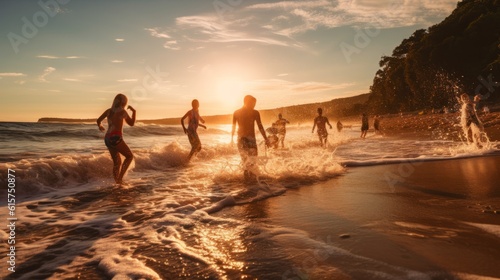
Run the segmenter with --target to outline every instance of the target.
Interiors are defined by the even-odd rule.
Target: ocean
[[[135,159],[122,185],[115,185],[112,176],[112,162],[103,140],[104,134],[93,124],[29,123],[0,123],[0,182],[2,186],[0,218],[4,221],[15,221],[15,273],[4,268],[0,273],[1,278],[26,279],[321,279],[313,277],[306,278],[286,268],[291,257],[284,251],[276,250],[272,256],[260,254],[268,246],[272,246],[274,233],[293,231],[286,228],[269,228],[250,222],[253,214],[238,216],[219,215],[220,211],[241,205],[257,205],[274,197],[286,196],[287,192],[303,188],[311,188],[339,178],[350,170],[363,166],[379,166],[396,163],[422,162],[499,155],[500,147],[497,142],[484,142],[481,149],[474,145],[437,136],[431,140],[390,137],[370,131],[367,139],[360,139],[360,126],[356,124],[339,132],[335,129],[329,130],[328,146],[320,147],[316,133],[311,133],[312,124],[288,124],[284,150],[266,148],[259,134],[258,183],[246,183],[243,179],[241,162],[236,146],[230,144],[230,125],[208,125],[208,130],[198,129],[203,148],[188,164],[185,160],[191,148],[181,126],[140,124],[124,128],[124,139],[134,153]],[[375,279],[409,278],[417,272],[379,263],[371,259],[334,247],[330,253],[360,264],[354,268],[340,261],[336,270],[347,266],[346,275],[357,275],[355,270]],[[3,240],[11,240],[12,232],[7,229],[0,231]],[[3,268],[13,257],[2,253],[0,259]],[[7,196],[10,188],[15,188],[15,197]],[[385,266],[385,272],[382,276],[376,268]],[[12,205],[16,206],[11,214],[7,210]],[[8,203],[8,198],[16,198],[14,203]],[[363,264],[374,269],[367,272]]]

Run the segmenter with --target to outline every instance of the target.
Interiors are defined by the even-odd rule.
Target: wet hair
[[[317,110],[318,114],[322,114],[323,113],[323,109],[322,108],[318,108]]]

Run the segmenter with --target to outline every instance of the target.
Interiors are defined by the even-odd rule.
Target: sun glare
[[[246,82],[242,79],[238,77],[225,77],[220,79],[216,85],[216,89],[215,96],[220,104],[224,107],[228,109],[234,109],[240,107],[243,103],[243,98],[245,94],[246,86]]]

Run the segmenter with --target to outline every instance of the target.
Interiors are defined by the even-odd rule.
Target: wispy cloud
[[[123,42],[126,40],[122,38],[115,38],[115,41],[119,42]]]
[[[38,55],[37,58],[48,59],[80,59],[84,57],[78,56],[67,56],[63,57],[50,55]]]
[[[121,79],[116,81],[120,82],[136,82],[139,80],[137,79]]]
[[[3,72],[5,73],[0,73],[0,77],[16,77],[27,76],[23,73],[16,73],[12,72],[8,73]]]
[[[42,82],[49,82],[46,80],[47,76],[48,76],[54,72],[55,70],[56,72],[56,68],[52,67],[48,67],[44,69],[43,73],[39,76],[38,80]]]
[[[164,48],[175,50],[180,50],[185,43],[186,49],[193,50],[199,50],[205,46],[193,46],[193,43],[232,43],[243,42],[263,44],[268,45],[291,46],[300,46],[296,42],[277,34],[271,33],[264,27],[257,25],[249,26],[249,21],[250,23],[252,18],[228,20],[223,20],[216,15],[196,15],[192,16],[186,16],[177,18],[175,27],[168,34],[164,32],[158,27],[146,29],[152,37],[167,39],[164,44]]]
[[[80,82],[81,80],[80,79],[70,78],[65,78],[62,80],[72,82]]]
[[[199,42],[212,42],[219,43],[242,42],[251,42],[269,45],[273,45],[286,46],[291,45],[295,42],[290,42],[288,38],[284,38],[268,32],[264,27],[256,25],[249,25],[252,21],[252,17],[239,18],[231,20],[221,20],[219,17],[215,16],[190,16],[177,18],[176,24],[178,28],[189,32],[187,37],[190,41]]]
[[[243,42],[282,46],[297,48],[304,48],[304,44],[299,40],[301,34],[321,28],[331,29],[348,26],[359,28],[369,26],[383,29],[419,25],[431,25],[436,18],[441,18],[450,13],[456,5],[456,0],[439,0],[433,1],[403,0],[307,0],[303,1],[283,1],[268,3],[253,4],[234,9],[224,14],[224,19],[215,12],[211,14],[185,16],[176,18],[175,27],[166,28],[154,27],[145,29],[152,37],[165,39],[163,46],[168,49],[179,50],[186,43],[188,49],[194,50],[192,43],[220,43]]]
[[[382,28],[391,28],[418,25],[427,25],[432,24],[435,18],[441,18],[451,12],[457,4],[455,0],[420,1],[416,0],[340,0],[336,1],[328,0],[312,0],[310,1],[284,1],[273,3],[256,4],[247,6],[243,11],[252,11],[259,17],[254,20],[276,33],[288,36],[292,36],[322,27],[327,28],[334,28],[344,26],[357,26],[370,25]]]
[[[168,39],[172,37],[170,36],[164,32],[161,31],[160,28],[156,27],[153,28],[145,28],[145,30],[149,32],[151,36],[158,38],[164,38]]]
[[[112,63],[123,63],[123,61],[121,60],[111,60]]]
[[[286,80],[280,79],[263,79],[261,80],[255,80],[250,83],[247,87],[248,91],[268,92],[277,91],[282,92],[284,91],[301,93],[314,92],[333,90],[340,90],[348,88],[353,86],[356,84],[352,83],[330,84],[330,83],[310,81],[308,82],[300,82],[298,83]]]
[[[146,32],[147,30],[151,36],[156,38],[167,39],[163,45],[164,47],[165,48],[173,50],[179,50],[178,42],[165,32],[160,30],[162,29],[158,27],[154,27],[152,28],[145,28]]]

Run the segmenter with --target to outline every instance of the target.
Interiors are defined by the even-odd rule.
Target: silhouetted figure
[[[340,120],[339,120],[336,125],[337,127],[337,131],[340,132],[342,131],[343,127],[343,125]]]
[[[375,115],[374,120],[374,129],[376,134],[380,133],[380,117],[379,115]]]
[[[127,107],[132,111],[132,117],[130,117],[125,109],[128,101],[127,97],[122,94],[117,94],[114,99],[111,108],[107,109],[97,120],[97,125],[102,132],[106,131],[104,140],[113,160],[113,176],[116,183],[121,184],[124,176],[133,159],[133,155],[127,144],[123,141],[123,122],[125,121],[128,125],[132,126],[135,124],[136,116],[136,110],[130,106]],[[107,131],[101,124],[105,117],[107,119],[108,127]],[[122,165],[120,154],[126,157]]]
[[[231,136],[231,143],[233,143],[233,139],[236,127],[238,124],[238,141],[237,143],[244,167],[244,176],[246,180],[256,180],[256,174],[252,170],[256,167],[256,163],[254,161],[258,154],[258,152],[254,126],[256,122],[259,130],[267,145],[269,145],[269,141],[267,137],[261,121],[260,113],[254,109],[257,101],[255,97],[248,95],[244,97],[244,104],[242,108],[233,112],[233,122]]]
[[[282,117],[282,116],[281,112],[278,116],[278,120],[272,125],[274,126],[275,123],[276,126],[278,131],[277,135],[282,148],[284,148],[284,141],[286,134],[286,124],[289,124],[290,122]]]
[[[192,102],[192,109],[187,112],[181,119],[181,124],[183,128],[185,134],[187,134],[190,143],[192,148],[188,157],[188,162],[194,154],[198,153],[201,149],[201,142],[198,135],[197,130],[198,126],[202,127],[206,129],[206,126],[205,126],[199,122],[206,123],[203,119],[199,114],[199,102],[196,98]],[[186,130],[184,121],[188,117],[188,126]]]
[[[364,139],[365,138],[369,128],[369,122],[367,114],[363,113],[362,116],[361,134],[361,136],[360,137]]]
[[[319,139],[321,146],[325,146],[327,142],[328,134],[326,127],[326,124],[328,124],[331,130],[333,128],[329,122],[327,117],[322,116],[323,111],[322,108],[318,108],[317,111],[318,115],[314,120],[314,124],[312,129],[312,133],[314,133],[314,130],[317,125],[317,131]]]

